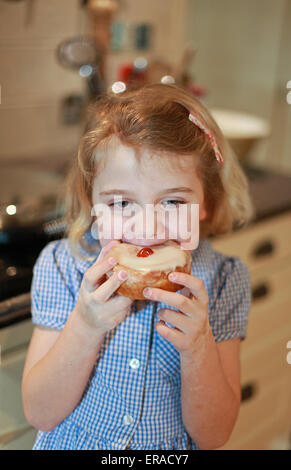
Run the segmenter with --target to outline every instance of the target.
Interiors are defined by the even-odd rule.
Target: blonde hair
[[[248,181],[234,153],[219,127],[207,109],[191,93],[174,85],[152,84],[118,94],[108,94],[103,96],[90,106],[84,133],[80,140],[77,159],[76,158],[67,179],[66,218],[67,228],[66,233],[75,252],[78,252],[78,243],[82,248],[88,249],[84,244],[84,235],[92,224],[91,210],[92,206],[92,187],[98,164],[95,151],[103,149],[106,158],[106,149],[112,137],[117,137],[121,144],[134,148],[136,159],[140,158],[140,150],[146,149],[154,151],[157,155],[170,154],[175,155],[182,161],[184,155],[193,155],[197,160],[196,171],[203,185],[207,216],[200,223],[200,238],[227,233],[235,228],[247,225],[253,217],[254,212],[249,193]],[[188,119],[190,109],[197,117],[213,134],[224,160],[222,164],[218,163],[209,139],[205,133]]]

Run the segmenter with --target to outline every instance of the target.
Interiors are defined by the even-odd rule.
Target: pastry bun
[[[144,300],[143,289],[146,287],[155,287],[169,291],[174,292],[183,288],[182,284],[176,284],[168,279],[169,273],[173,271],[191,274],[191,264],[192,258],[190,252],[185,250],[181,249],[179,244],[173,241],[169,241],[164,244],[146,247],[125,243],[118,243],[106,254],[105,259],[109,257],[114,256],[117,260],[117,264],[106,274],[109,278],[115,271],[122,270],[128,271],[128,277],[115,292],[123,296],[136,300]]]

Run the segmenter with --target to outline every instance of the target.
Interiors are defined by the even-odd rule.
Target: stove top
[[[25,293],[29,293],[31,286],[33,267],[40,252],[50,241],[61,238],[61,233],[57,236],[51,237],[43,235],[39,235],[29,242],[15,243],[10,246],[5,244],[0,244],[0,312],[1,310],[1,303],[6,300],[20,295]]]

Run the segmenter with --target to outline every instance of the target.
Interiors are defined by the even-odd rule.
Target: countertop
[[[250,191],[256,213],[253,223],[257,222],[270,217],[278,215],[288,210],[291,210],[291,175],[285,174],[271,170],[264,169],[256,167],[244,167],[244,170],[248,178],[250,187]]]

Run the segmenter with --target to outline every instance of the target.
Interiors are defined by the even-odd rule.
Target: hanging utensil
[[[90,38],[86,36],[75,36],[77,37],[70,38],[62,42],[59,46],[57,50],[57,55],[60,62],[63,66],[71,69],[78,70],[85,65],[94,65],[98,62],[99,56],[99,52],[94,41]]]
[[[62,42],[57,49],[57,56],[59,63],[63,66],[72,70],[77,70],[80,76],[87,79],[89,98],[97,96],[104,91],[104,84],[101,78],[100,69],[100,51],[92,38],[88,36],[75,36],[77,37],[70,38]]]
[[[185,47],[183,51],[181,59],[177,66],[173,68],[172,74],[175,78],[175,82],[177,85],[184,86],[188,85],[189,77],[189,69],[190,65],[194,58],[197,52],[197,48],[191,43],[190,43],[185,46]]]
[[[99,71],[101,79],[106,84],[106,62],[110,47],[112,30],[111,32],[111,24],[113,16],[116,12],[118,7],[116,0],[88,0],[86,6],[90,15],[92,22],[92,36],[94,39],[96,45],[100,52],[99,61]]]
[[[29,26],[32,22],[34,12],[35,4],[35,0],[26,0],[27,2],[25,17],[25,26]]]

